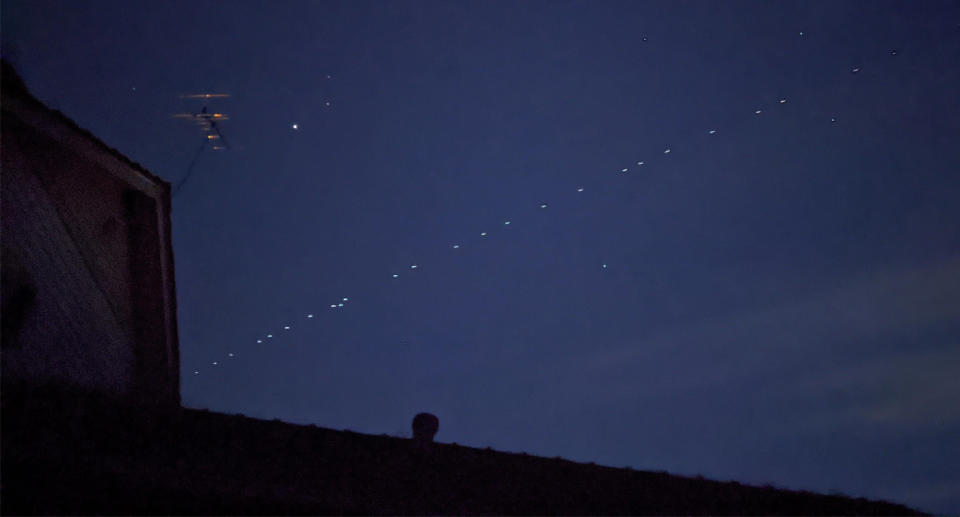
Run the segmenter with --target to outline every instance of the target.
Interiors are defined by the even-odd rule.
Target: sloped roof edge
[[[31,93],[22,79],[11,64],[6,59],[0,59],[2,63],[2,71],[0,75],[2,79],[2,94],[4,98],[16,98],[40,110],[50,114],[80,135],[87,138],[103,151],[127,165],[150,181],[161,186],[166,190],[170,190],[170,183],[149,171],[142,165],[134,161],[118,150],[110,146],[97,137],[90,131],[80,126],[73,120],[62,112],[48,107]]]

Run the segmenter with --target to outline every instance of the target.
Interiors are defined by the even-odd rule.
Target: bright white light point
[[[212,365],[216,366],[219,364],[217,363],[219,362],[215,361],[211,363],[213,364]]]
[[[336,304],[331,304],[330,307],[332,308],[336,308]]]
[[[671,151],[671,149],[667,148],[666,150],[665,148],[664,154],[669,154]]]
[[[545,204],[541,204],[540,207],[541,209],[546,208],[547,208],[547,204],[543,203]]]
[[[836,118],[831,118],[831,122],[836,122]]]
[[[326,101],[325,104],[326,106],[330,106],[331,105],[330,101]]]
[[[344,305],[343,303],[339,303],[338,305],[337,303],[337,307],[343,307]]]
[[[851,69],[852,73],[858,73],[860,70],[860,68],[858,67]]]
[[[232,353],[228,353],[228,357],[234,357],[234,354],[231,352]]]
[[[784,99],[780,99],[779,103],[782,104],[786,103],[788,101],[785,98]]]
[[[199,373],[200,372],[196,370],[192,373],[194,373],[194,375],[198,375]]]
[[[256,343],[260,344],[261,342],[262,344],[262,340],[258,339],[257,341],[256,339]]]
[[[803,36],[804,34],[803,30],[802,32],[801,30],[799,33],[800,36]]]
[[[584,190],[584,188],[583,187],[579,187],[577,190],[577,192],[583,192]]]
[[[273,334],[269,334],[265,337],[270,338],[274,337],[271,335]]]
[[[710,130],[709,129],[708,134],[712,134],[711,135],[716,133],[716,130]]]
[[[455,249],[459,249],[460,246],[458,244],[454,244],[452,247]]]
[[[298,124],[294,123],[293,125],[292,123],[292,129],[297,130],[298,128]]]
[[[287,326],[282,327],[285,329],[283,330],[290,330],[290,328],[291,327]]]
[[[480,235],[485,237],[486,235],[487,237],[487,232],[481,232],[481,234]]]
[[[510,225],[511,223],[511,221],[507,220],[509,221],[505,221],[504,224],[505,225]]]
[[[343,297],[342,300],[343,301],[345,302],[349,300],[347,297]]]
[[[397,278],[400,276],[397,274],[393,274],[392,276],[393,278]]]
[[[307,318],[313,318],[314,316],[313,314],[309,314],[308,313]]]
[[[624,168],[620,171],[623,173],[628,172],[628,169],[626,168]]]
[[[644,165],[645,162],[644,161],[640,161],[636,163],[638,164],[636,165],[640,166]]]
[[[761,114],[762,112],[763,111],[759,109],[755,111],[755,114]]]
[[[414,264],[409,267],[412,269],[416,269],[418,266],[415,264]]]
[[[606,268],[609,266],[606,264],[602,264],[602,268]]]

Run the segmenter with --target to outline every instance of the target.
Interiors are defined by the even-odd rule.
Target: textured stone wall
[[[12,97],[5,84],[3,104],[0,218],[2,243],[3,286],[2,374],[4,382],[68,384],[159,404],[179,401],[179,369],[176,338],[175,309],[167,211],[169,186],[138,171],[110,149],[57,113],[51,112],[31,98]]]

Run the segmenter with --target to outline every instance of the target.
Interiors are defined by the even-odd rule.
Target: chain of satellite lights
[[[280,327],[279,331],[266,333],[256,339],[258,345],[278,338],[278,332],[288,332],[292,330],[292,325],[288,324]],[[342,297],[333,302],[324,310],[335,311],[343,310],[350,300],[348,297]],[[763,106],[751,108],[754,116],[761,116],[764,112]],[[419,269],[418,264],[414,263],[403,268],[403,270],[415,271]],[[848,69],[848,73],[857,74],[861,71],[861,66],[855,66]],[[781,97],[774,103],[774,107],[787,103],[787,97]],[[210,366],[217,367],[223,364],[223,359],[210,361]],[[706,135],[716,135],[720,129],[711,128],[706,130]],[[630,171],[630,167],[623,167],[616,173],[623,175]],[[637,168],[643,168],[647,162],[643,160],[635,161]],[[673,150],[669,147],[662,149],[662,155],[670,155]],[[231,359],[236,357],[235,352],[226,352],[225,359]],[[462,248],[460,243],[454,243],[448,247],[454,250]],[[311,320],[316,317],[316,313],[307,313],[304,319]],[[396,279],[402,276],[397,272],[390,273],[390,278]],[[887,51],[890,56],[898,55],[898,50],[892,49]],[[503,220],[502,226],[511,226],[512,220]],[[544,209],[548,208],[548,203],[542,202],[537,207]],[[576,192],[584,192],[586,188],[577,185]],[[485,231],[480,233],[481,238],[487,238],[489,233]],[[201,369],[193,369],[193,376],[201,373]],[[829,121],[832,124],[837,122],[837,117],[831,117]],[[601,268],[608,269],[608,263],[601,263]],[[801,30],[799,37],[806,37],[805,33]]]

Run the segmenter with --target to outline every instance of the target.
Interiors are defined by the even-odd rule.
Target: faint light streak
[[[265,337],[270,338],[274,337],[273,336],[272,334],[269,334]]]
[[[668,147],[666,150],[665,148],[664,154],[669,154],[671,151],[670,147],[669,149]]]
[[[410,269],[417,269],[418,267],[418,265],[414,264],[410,266]]]
[[[313,318],[314,316],[313,314],[309,314],[308,313],[307,318]]]
[[[510,225],[511,223],[512,222],[508,220],[504,222],[504,225]]]
[[[349,300],[347,297],[343,297],[342,300],[343,301],[345,302]]]
[[[577,190],[577,192],[583,192],[584,190],[584,188],[583,187],[579,187]]]
[[[290,330],[290,326],[284,326],[283,329],[286,330]]]
[[[460,247],[460,245],[458,244],[453,244],[452,247],[454,249],[459,249]]]
[[[637,164],[638,166],[642,166],[646,163],[643,161],[638,161]]]
[[[397,278],[400,276],[397,274],[393,274],[392,276],[393,278]]]
[[[625,173],[629,171],[628,170],[627,168],[623,168],[622,170],[621,168],[621,173]]]

